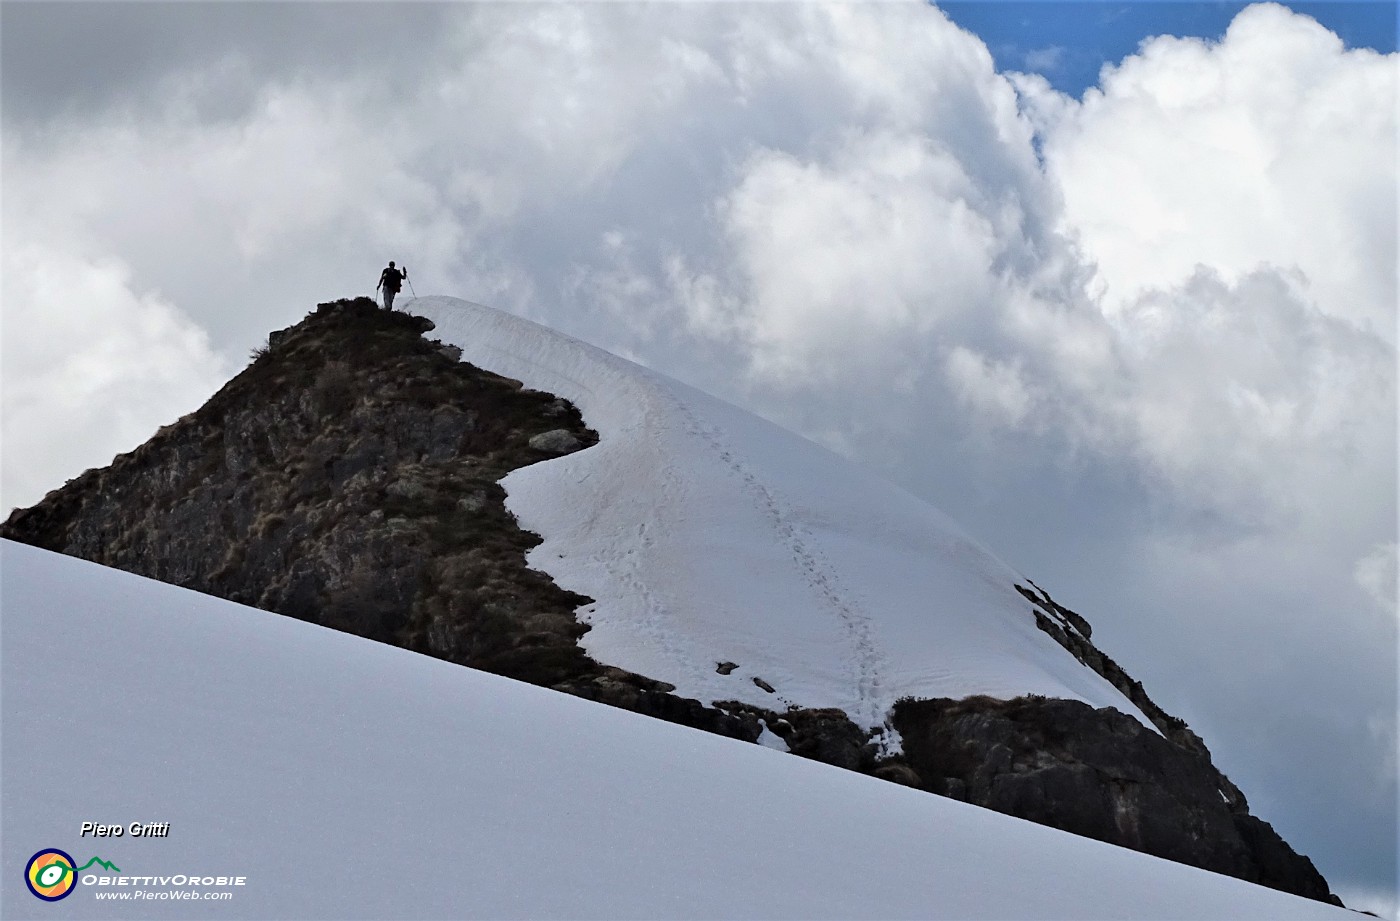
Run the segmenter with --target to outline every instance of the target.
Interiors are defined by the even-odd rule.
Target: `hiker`
[[[386,268],[382,273],[376,291],[382,287],[384,304],[385,309],[392,310],[393,301],[407,275],[406,269],[399,269],[395,267],[395,262],[391,260]]]

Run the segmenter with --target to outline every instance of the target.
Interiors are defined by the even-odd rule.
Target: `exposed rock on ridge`
[[[1079,701],[1024,697],[1007,702],[974,696],[964,700],[905,700],[896,704],[894,721],[904,740],[906,757],[921,777],[925,789],[1044,824],[1315,899],[1339,903],[1309,859],[1295,853],[1268,824],[1253,816],[1207,755],[1153,733],[1136,719],[1109,708],[1095,709]]]
[[[1048,634],[1086,666],[1107,680],[1145,714],[1165,738],[1181,748],[1199,755],[1217,775],[1215,782],[1225,800],[1233,810],[1248,813],[1248,805],[1244,793],[1222,773],[1215,769],[1208,750],[1202,739],[1190,729],[1184,721],[1167,713],[1148,696],[1141,683],[1132,678],[1111,658],[1099,650],[1090,641],[1092,630],[1087,621],[1077,613],[1055,602],[1043,589],[1031,582],[1034,591],[1018,584],[1014,587],[1033,604],[1032,613],[1039,629]]]
[[[1125,693],[1165,733],[1165,741],[1124,715],[1067,701],[904,701],[892,716],[906,743],[905,756],[881,760],[870,737],[839,710],[791,708],[781,712],[732,701],[708,705],[675,695],[672,685],[593,661],[577,644],[587,629],[573,612],[591,599],[563,590],[524,561],[540,538],[522,530],[505,507],[500,479],[510,470],[588,447],[598,440],[571,404],[462,362],[457,347],[423,339],[432,322],[383,310],[361,298],[323,304],[303,322],[273,334],[251,365],[198,409],[102,470],[89,470],[30,509],[14,511],[0,533],[9,538],[707,731],[755,742],[766,727],[797,754],[1311,897],[1329,899],[1326,883],[1265,824],[1249,816],[1243,795],[1213,767],[1201,739],[1149,701],[1139,685],[1089,642],[1090,628],[1080,616],[1021,586],[1042,629]]]
[[[562,591],[542,574],[524,568],[522,555],[539,540],[515,527],[497,481],[511,469],[551,455],[528,447],[528,438],[546,429],[569,427],[581,445],[597,441],[572,406],[452,359],[421,336],[431,321],[377,310],[372,301],[324,304],[301,325],[274,333],[252,364],[200,408],[102,470],[90,470],[31,509],[15,512],[3,529],[6,536],[221,597],[498,672],[529,672],[548,660],[548,671],[575,674],[589,667],[573,639],[582,632],[571,612],[584,598]],[[515,620],[516,631],[500,628],[502,620]]]

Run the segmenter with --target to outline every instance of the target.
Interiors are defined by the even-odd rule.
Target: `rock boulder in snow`
[[[570,453],[577,450],[583,446],[577,437],[566,429],[553,429],[534,436],[530,438],[528,444],[533,449],[553,454],[561,454]]]

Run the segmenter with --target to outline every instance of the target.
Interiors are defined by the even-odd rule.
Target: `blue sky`
[[[1249,4],[1234,2],[1031,2],[1025,0],[954,2],[936,4],[958,25],[982,38],[992,53],[999,69],[1037,72],[1045,76],[1056,89],[1078,97],[1096,82],[1103,63],[1116,63],[1135,52],[1141,40],[1162,34],[1218,40],[1236,15]],[[1339,36],[1349,48],[1370,48],[1387,54],[1397,50],[1397,4],[1393,2],[1283,3],[1292,11],[1310,16]]]

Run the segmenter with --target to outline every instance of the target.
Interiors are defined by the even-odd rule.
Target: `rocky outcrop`
[[[1245,794],[1214,764],[1205,742],[1180,719],[1164,711],[1119,664],[1092,644],[1092,627],[1082,615],[1058,603],[1032,581],[1014,588],[1029,602],[1036,625],[1082,663],[1118,689],[1159,731],[1153,734],[1138,721],[1112,709],[1095,710],[1080,702],[1031,696],[1007,702],[984,698],[899,701],[892,720],[905,742],[904,760],[919,776],[922,788],[1038,822],[1319,900],[1340,904],[1310,860],[1294,851],[1269,824],[1251,815]]]
[[[1167,713],[1148,696],[1141,683],[1132,678],[1118,663],[1095,647],[1091,641],[1092,629],[1082,616],[1054,601],[1043,589],[1031,582],[1031,588],[1015,584],[1016,590],[1032,604],[1032,614],[1039,629],[1048,634],[1083,664],[1107,680],[1141,711],[1165,737],[1184,749],[1198,754],[1209,764],[1210,754],[1202,739],[1189,728],[1184,721]],[[1247,802],[1242,791],[1221,774],[1220,788],[1231,806],[1247,811]]]
[[[530,438],[528,443],[531,448],[545,453],[562,455],[576,451],[584,446],[576,436],[566,429],[553,429]]]
[[[1250,815],[1240,799],[1230,796],[1224,777],[1207,758],[1148,729],[1136,719],[1112,709],[1095,709],[1079,701],[1027,697],[1006,701],[975,697],[966,699],[907,700],[897,703],[893,719],[903,738],[905,755],[924,789],[1071,832],[1312,898],[1340,904],[1310,860],[1295,853],[1268,824]]]
[[[516,526],[497,481],[510,470],[559,453],[529,444],[541,432],[568,432],[576,449],[597,441],[573,406],[457,360],[451,349],[422,338],[431,321],[383,310],[362,299],[324,304],[301,324],[272,334],[251,365],[198,409],[104,469],[88,471],[31,509],[15,511],[2,530],[7,537],[312,622],[527,680],[555,681],[597,669],[578,647],[574,608],[585,601],[524,566],[524,554],[539,541]]]
[[[1203,742],[1182,723],[1159,709],[1120,667],[1091,644],[1089,623],[1036,588],[1019,587],[1042,630],[1125,693],[1163,733],[1159,736],[1124,714],[1055,699],[901,701],[891,717],[906,746],[902,756],[880,758],[873,736],[836,709],[768,709],[735,701],[705,703],[678,696],[669,684],[595,661],[582,650],[576,608],[589,602],[526,565],[526,553],[540,542],[507,511],[500,479],[513,469],[586,448],[598,441],[574,405],[460,361],[461,349],[424,338],[433,323],[356,299],[322,304],[300,324],[273,333],[249,366],[200,408],[102,469],[88,471],[0,526],[2,536],[680,724],[752,742],[771,731],[795,754],[1296,893],[1332,901],[1322,878],[1263,822],[1250,816],[1242,793],[1212,766]],[[716,661],[722,675],[738,666]]]

